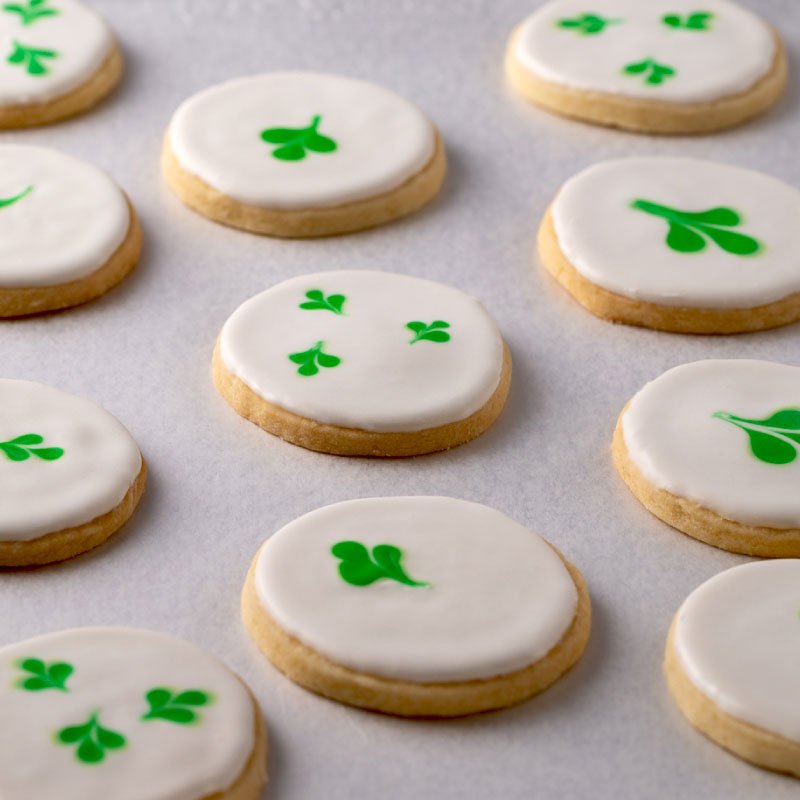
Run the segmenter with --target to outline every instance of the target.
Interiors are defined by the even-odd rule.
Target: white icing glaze
[[[783,408],[800,408],[800,368],[763,361],[745,360],[706,360],[675,367],[648,384],[634,396],[622,420],[624,440],[631,459],[650,483],[673,494],[690,499],[728,519],[747,524],[783,529],[800,527],[800,456],[791,463],[777,465],[758,460],[751,451],[747,432],[727,421],[713,416],[716,412],[727,412],[749,420],[764,419]]]
[[[800,191],[768,175],[729,165],[687,158],[648,157],[617,160],[595,165],[567,181],[553,202],[553,219],[560,248],[577,271],[592,283],[621,295],[666,306],[714,308],[749,308],[776,301],[800,291],[800,231],[796,222],[800,216]],[[729,253],[708,239],[705,249],[692,253],[678,252],[665,244],[670,225],[664,218],[632,208],[631,203],[640,199],[687,212],[702,212],[719,207],[732,208],[742,216],[741,224],[727,229],[758,239],[762,246],[758,252],[746,256]]]
[[[447,682],[486,678],[515,671],[540,660],[562,639],[575,616],[578,596],[573,580],[560,558],[541,537],[497,511],[475,503],[443,497],[394,497],[348,501],[320,508],[290,523],[267,540],[258,557],[255,574],[256,590],[261,603],[282,628],[324,656],[361,672],[414,682]],[[431,584],[426,587],[414,587],[386,579],[364,586],[354,586],[341,579],[331,547],[342,540],[355,540],[370,548],[380,544],[392,544],[403,550],[402,566],[413,580]]]
[[[225,366],[264,399],[299,415],[330,424],[372,431],[415,431],[438,426],[466,418],[486,404],[498,387],[503,361],[503,343],[498,329],[479,301],[455,289],[427,280],[384,272],[347,270],[299,276],[281,283],[243,303],[226,322],[220,335],[220,352]],[[343,359],[340,365],[307,377],[298,374],[298,365],[289,359],[289,354],[305,351],[319,341],[325,342],[324,351]],[[410,320],[428,323],[437,320],[449,322],[450,342],[440,343],[424,340],[409,344],[414,334],[405,327]],[[346,295],[342,316],[326,310],[300,310],[307,290]]]
[[[513,55],[518,64],[537,77],[560,85],[639,98],[684,103],[712,101],[748,90],[771,70],[776,54],[775,39],[770,27],[753,13],[725,0],[604,0],[588,4],[583,0],[552,0],[521,24]],[[657,86],[646,83],[642,74],[626,75],[623,67],[649,58],[674,69],[676,74]],[[576,18],[587,13],[622,21],[607,25],[600,34],[587,35],[557,26],[559,20]],[[687,15],[704,10],[713,14],[708,31],[677,29],[664,24],[661,17],[670,14]]]
[[[38,383],[0,379],[0,442],[7,442],[23,435],[33,433],[42,436],[45,441],[37,447],[60,448],[65,452],[58,460],[46,461],[33,455],[23,461],[12,461],[0,450],[0,541],[29,541],[49,533],[86,523],[112,510],[122,501],[141,469],[142,461],[138,447],[126,429],[113,416],[93,402]]]
[[[800,560],[786,559],[743,564],[716,575],[690,594],[679,610],[674,631],[674,646],[684,671],[695,686],[715,704],[734,717],[800,743],[800,705],[797,701],[800,683]]]
[[[395,189],[426,166],[435,149],[435,129],[422,112],[405,99],[384,88],[358,80],[320,73],[286,72],[247,77],[209,88],[182,103],[170,123],[169,138],[172,150],[182,168],[235,200],[258,206],[292,209],[333,206],[370,197]],[[317,131],[337,142],[335,153],[310,153],[301,161],[283,161],[271,155],[276,148],[261,139],[261,131],[272,128],[306,128],[316,114],[322,118]]]
[[[54,150],[33,146],[0,144],[0,200],[10,200],[31,187],[30,192],[15,202],[0,208],[0,288],[49,286],[62,284],[87,276],[104,265],[124,240],[130,227],[130,212],[124,194],[108,176],[96,167]]]
[[[97,71],[110,54],[115,41],[112,32],[100,16],[78,0],[48,0],[45,7],[57,10],[57,15],[41,16],[27,24],[23,24],[21,15],[0,8],[0,105],[7,106],[46,102],[64,95],[88,81]],[[27,47],[56,52],[56,57],[40,59],[47,74],[30,74],[24,64],[11,64],[7,60],[15,49],[15,42]],[[27,0],[9,0],[9,4],[27,6]]]
[[[80,628],[48,635],[0,648],[0,706],[4,712],[0,731],[0,796],[5,800],[60,800],[68,797],[95,800],[198,800],[230,787],[242,773],[255,745],[254,706],[244,686],[224,665],[192,644],[158,633],[124,628]],[[126,737],[126,747],[107,750],[104,761],[88,766],[76,758],[76,745],[64,745],[54,738],[61,729],[82,724],[96,711],[101,725]],[[194,689],[212,694],[211,704],[196,708],[199,718],[190,724],[177,724],[161,719],[142,720],[150,707],[145,694],[161,686],[176,692]],[[75,670],[66,682],[67,692],[51,689],[33,692],[20,689],[19,682],[30,675],[19,668],[19,662],[30,658],[71,664]]]

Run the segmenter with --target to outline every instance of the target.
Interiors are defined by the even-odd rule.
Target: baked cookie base
[[[83,113],[100,102],[119,84],[124,71],[124,59],[118,43],[114,42],[111,51],[103,63],[89,79],[66,94],[46,102],[21,104],[12,106],[0,106],[0,129],[17,129],[44,125],[67,119]]]
[[[97,547],[109,538],[127,522],[134,512],[145,489],[147,472],[146,466],[143,460],[141,470],[120,504],[107,513],[82,525],[53,532],[29,541],[0,541],[0,567],[23,567],[43,565],[67,560]]]
[[[701,334],[729,334],[760,331],[790,324],[800,320],[800,293],[796,293],[772,303],[750,308],[699,308],[676,306],[665,306],[624,296],[598,286],[581,275],[560,248],[550,206],[547,211],[538,232],[538,251],[542,264],[561,286],[567,290],[582,306],[596,316],[609,321],[674,333]]]
[[[664,134],[700,134],[733,127],[761,114],[774,104],[782,94],[786,86],[788,70],[785,48],[778,32],[773,30],[776,44],[776,54],[771,70],[752,87],[743,92],[713,101],[694,103],[679,103],[637,98],[603,92],[578,89],[539,78],[519,64],[514,54],[519,33],[517,28],[512,34],[506,52],[505,69],[508,80],[517,93],[530,102],[554,113],[571,118],[600,125],[647,133]]]
[[[0,287],[0,318],[17,317],[59,310],[88,302],[102,295],[119,283],[131,272],[140,259],[143,241],[142,230],[135,210],[128,199],[128,206],[130,214],[130,225],[125,238],[109,259],[98,269],[86,276],[64,284],[32,287]]]
[[[724,518],[715,512],[689,499],[672,494],[649,483],[631,459],[625,443],[622,428],[622,419],[627,409],[627,404],[618,420],[613,438],[612,455],[615,466],[634,496],[654,515],[674,528],[698,540],[727,551],[751,556],[785,558],[800,558],[800,528],[782,529],[749,525]]]
[[[584,579],[579,571],[556,551],[569,571],[578,591],[578,607],[572,623],[561,640],[545,657],[521,670],[487,679],[444,683],[413,683],[390,679],[356,671],[326,658],[282,629],[264,608],[257,596],[254,577],[256,560],[251,566],[242,595],[243,620],[255,642],[270,661],[292,681],[315,693],[344,704],[402,717],[456,717],[498,709],[521,703],[550,686],[580,659],[588,641],[591,623],[591,603]]]
[[[693,726],[717,744],[748,762],[767,769],[800,777],[800,744],[732,716],[718,706],[697,688],[686,673],[674,646],[675,621],[673,620],[666,647],[664,669],[669,689],[683,714]]]
[[[287,238],[310,238],[353,232],[374,227],[413,213],[432,200],[439,191],[446,172],[446,158],[442,139],[437,133],[434,153],[428,164],[398,187],[382,194],[336,206],[301,209],[286,209],[262,207],[242,203],[226,195],[184,169],[179,163],[171,147],[167,131],[162,150],[162,169],[166,182],[186,205],[208,218],[225,225],[264,235]]]
[[[331,425],[300,416],[270,403],[255,393],[249,386],[228,370],[223,362],[217,342],[212,359],[212,369],[215,385],[220,393],[237,413],[267,431],[291,443],[314,451],[346,456],[403,457],[426,454],[444,450],[463,444],[479,436],[493,424],[504,407],[510,387],[512,365],[510,353],[505,345],[502,371],[497,389],[485,405],[467,418],[441,426],[412,432],[376,432]]]

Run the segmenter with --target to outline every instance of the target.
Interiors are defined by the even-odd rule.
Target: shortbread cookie
[[[99,102],[119,83],[123,70],[123,58],[114,36],[109,27],[99,15],[78,0],[8,0],[0,5],[0,128],[20,128],[50,123],[80,114]]]
[[[634,495],[656,516],[688,535],[726,550],[755,556],[800,557],[800,368],[763,361],[743,360],[706,360],[672,368],[638,392],[622,412],[614,435],[613,456],[617,468]]]
[[[134,512],[145,487],[146,469],[139,450],[131,435],[111,414],[90,401],[38,383],[14,380],[0,380],[0,567],[44,564],[69,558],[98,546],[122,526]]]
[[[79,628],[38,637],[0,649],[0,707],[4,712],[0,729],[0,796],[5,800],[225,800],[258,800],[266,778],[266,733],[261,713],[248,689],[227,667],[192,644],[154,632],[123,628]]]
[[[419,109],[395,93],[367,82],[321,73],[289,72],[252,76],[212,87],[187,100],[173,116],[164,143],[162,165],[167,182],[183,201],[193,209],[218,222],[257,233],[288,237],[310,237],[351,232],[375,226],[414,212],[437,195],[446,170],[444,148],[436,129]]]
[[[727,0],[601,0],[589,6],[582,0],[551,0],[514,30],[506,52],[506,71],[513,88],[526,99],[550,111],[593,123],[653,133],[701,133],[734,126],[767,110],[785,90],[788,62],[778,33],[755,14]]]
[[[122,280],[138,262],[142,245],[142,235],[135,211],[122,190],[98,168],[57,151],[33,146],[0,144],[0,317],[17,316],[61,309],[91,300],[104,293]]]
[[[268,539],[254,560],[243,593],[243,617],[250,632],[267,657],[293,681],[314,692],[346,704],[402,716],[458,716],[517,704],[548,687],[579,660],[590,631],[590,600],[581,574],[541,537],[497,511],[475,503],[443,497],[394,497],[348,501],[321,508],[290,523]]]
[[[447,449],[473,439],[485,431],[503,410],[511,379],[511,358],[495,323],[477,300],[453,288],[426,280],[384,272],[347,270],[305,275],[285,281],[243,303],[225,323],[214,352],[213,370],[216,387],[238,413],[271,433],[300,446],[336,455],[409,456]]]
[[[683,158],[650,157],[625,159],[600,163],[571,178],[558,193],[539,231],[539,252],[544,266],[581,304],[597,316],[613,321],[670,331],[690,333],[730,333],[761,330],[800,320],[800,191],[772,177],[757,172],[714,162]]]
[[[669,687],[682,712],[695,727],[724,748],[759,766],[800,777],[800,704],[796,701],[800,690],[800,637],[797,632],[800,625],[800,560],[788,559],[740,565],[713,577],[689,595],[675,617],[666,647],[665,668]]]

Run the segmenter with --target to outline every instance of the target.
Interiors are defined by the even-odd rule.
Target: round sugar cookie
[[[142,235],[135,211],[124,193],[107,174],[92,165],[57,151],[35,146],[9,144],[0,146],[0,317],[10,317],[63,309],[98,297],[120,282],[137,265],[142,247]]]
[[[418,278],[384,272],[347,270],[299,276],[281,283],[243,303],[224,324],[213,355],[213,376],[219,392],[239,414],[286,441],[317,451],[340,455],[381,456],[408,456],[444,450],[476,438],[494,422],[505,404],[511,377],[511,359],[496,325],[478,300],[448,286]]]
[[[705,360],[672,368],[640,390],[623,410],[616,427],[612,449],[615,465],[632,492],[651,513],[684,533],[725,550],[756,556],[800,557],[800,367],[755,360]]]
[[[3,710],[3,724],[0,728],[0,795],[5,800],[61,800],[65,798],[101,800],[258,800],[266,778],[266,733],[260,711],[246,686],[224,665],[192,644],[155,632],[125,628],[77,628],[34,638],[0,649],[0,706]]]
[[[496,510],[474,503],[443,497],[392,497],[339,502],[304,515],[270,536],[254,559],[243,593],[243,620],[257,644],[274,665],[301,686],[342,703],[402,716],[459,716],[517,704],[548,687],[580,659],[588,639],[591,614],[589,597],[581,574],[541,537]]]
[[[42,384],[25,381],[0,379],[0,567],[39,565],[67,559],[98,546],[121,527],[134,512],[145,488],[146,468],[136,442],[118,420],[95,403]]]
[[[771,26],[751,12],[727,0],[600,0],[588,8],[584,0],[551,0],[514,29],[506,51],[506,72],[511,85],[522,97],[550,111],[592,123],[651,133],[702,133],[734,126],[767,110],[784,92],[787,76],[787,60],[781,39]]]
[[[800,634],[800,559],[784,559],[740,565],[714,576],[690,594],[675,616],[666,647],[665,670],[669,687],[682,712],[694,726],[718,744],[755,765],[800,777],[800,706],[796,701],[800,688]]]
[[[731,333],[761,330],[800,320],[800,191],[768,175],[720,163],[687,158],[647,157],[602,162],[572,177],[559,191],[539,229],[539,253],[544,266],[586,309],[604,319],[668,331],[690,333]]]
[[[0,5],[0,128],[19,128],[47,124],[80,114],[99,102],[118,84],[123,72],[123,57],[112,31],[98,14],[78,0],[9,0]]]
[[[312,237],[350,232],[376,226],[414,212],[436,196],[447,169],[443,144],[434,126],[418,108],[387,89],[359,80],[313,72],[279,72],[243,78],[209,88],[185,101],[173,116],[164,143],[162,165],[167,183],[188,206],[217,222],[261,234],[286,237]]]

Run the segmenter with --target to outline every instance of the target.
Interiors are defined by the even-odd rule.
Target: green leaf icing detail
[[[0,209],[10,206],[21,200],[33,191],[33,185],[30,185],[20,192],[18,194],[8,198],[0,198]]]
[[[24,45],[15,40],[13,44],[15,48],[7,58],[7,63],[14,65],[20,65],[25,67],[28,73],[32,76],[43,76],[49,74],[50,70],[43,62],[44,59],[53,59],[58,57],[58,54],[54,51],[47,49],[36,48]]]
[[[127,745],[126,738],[121,734],[112,730],[102,727],[99,721],[99,712],[94,712],[86,722],[80,725],[67,727],[59,731],[56,736],[59,743],[66,745],[78,745],[75,754],[77,760],[88,765],[100,764],[105,758],[107,750],[121,749]]]
[[[659,63],[651,58],[647,58],[641,61],[631,63],[622,68],[623,73],[632,76],[642,76],[646,84],[654,86],[661,85],[666,79],[674,76],[677,72],[673,67]]]
[[[632,208],[656,216],[662,217],[670,226],[665,243],[673,250],[684,253],[695,253],[705,250],[707,243],[706,236],[722,249],[731,254],[741,256],[751,256],[763,249],[759,241],[747,235],[727,229],[740,225],[742,221],[741,215],[732,208],[718,207],[702,212],[692,212],[682,211],[641,199],[637,199],[631,204]]]
[[[174,692],[167,688],[159,687],[147,692],[146,699],[150,706],[149,711],[142,716],[142,721],[157,719],[183,725],[191,724],[198,720],[198,712],[193,709],[209,705],[212,701],[212,696],[205,691],[193,689],[178,692]]]
[[[17,663],[18,668],[29,674],[20,678],[17,686],[25,691],[36,692],[53,689],[64,692],[69,692],[66,682],[74,671],[74,667],[70,664],[63,662],[53,662],[48,664],[37,658],[27,658]]]
[[[291,354],[287,357],[293,362],[300,365],[297,371],[299,375],[308,377],[313,376],[319,373],[320,367],[325,368],[332,368],[338,366],[341,362],[341,358],[323,352],[324,342],[319,340],[309,350]]]
[[[33,433],[28,433],[4,442],[0,442],[0,451],[11,461],[20,462],[28,460],[32,456],[47,461],[59,460],[64,454],[64,449],[57,447],[38,447],[34,445],[40,445],[45,441],[41,435]]]
[[[710,23],[714,16],[712,12],[700,11],[689,14],[685,18],[677,14],[667,14],[662,17],[663,24],[676,29],[682,29],[696,31],[707,31],[711,30]]]
[[[739,417],[728,412],[714,412],[713,417],[735,425],[746,432],[749,437],[751,451],[755,457],[764,462],[775,465],[784,465],[794,462],[800,452],[800,408],[784,408],[763,419],[751,419]]]
[[[419,341],[424,340],[441,343],[449,341],[452,337],[444,329],[450,328],[450,324],[442,320],[435,320],[429,324],[419,321],[411,321],[406,324],[406,328],[413,332],[415,335],[408,343],[413,344]]]
[[[263,140],[270,144],[279,145],[272,153],[273,157],[286,161],[299,161],[304,159],[309,151],[320,153],[329,153],[337,150],[337,143],[332,139],[319,133],[317,129],[321,120],[321,115],[315,115],[308,127],[299,129],[285,128],[271,128],[263,130],[260,135]]]
[[[564,18],[556,21],[556,26],[563,29],[572,30],[581,35],[596,35],[602,33],[608,25],[621,23],[624,20],[605,18],[593,13],[585,13],[573,18]]]
[[[354,541],[340,541],[331,548],[331,554],[340,560],[339,573],[343,580],[352,585],[361,587],[370,585],[378,580],[389,579],[411,587],[420,587],[429,586],[429,583],[416,581],[409,577],[401,565],[403,554],[401,550],[393,545],[381,544],[373,547],[371,558],[368,550],[362,543]]]
[[[58,9],[48,6],[49,0],[28,0],[27,4],[17,3],[8,3],[2,6],[3,10],[9,13],[20,15],[20,20],[23,26],[28,26],[42,18],[55,16],[60,13]]]
[[[311,289],[305,295],[307,302],[300,303],[299,308],[306,310],[328,310],[338,315],[343,315],[343,305],[346,300],[346,296],[339,294],[333,294],[326,297],[322,291],[317,289]]]

